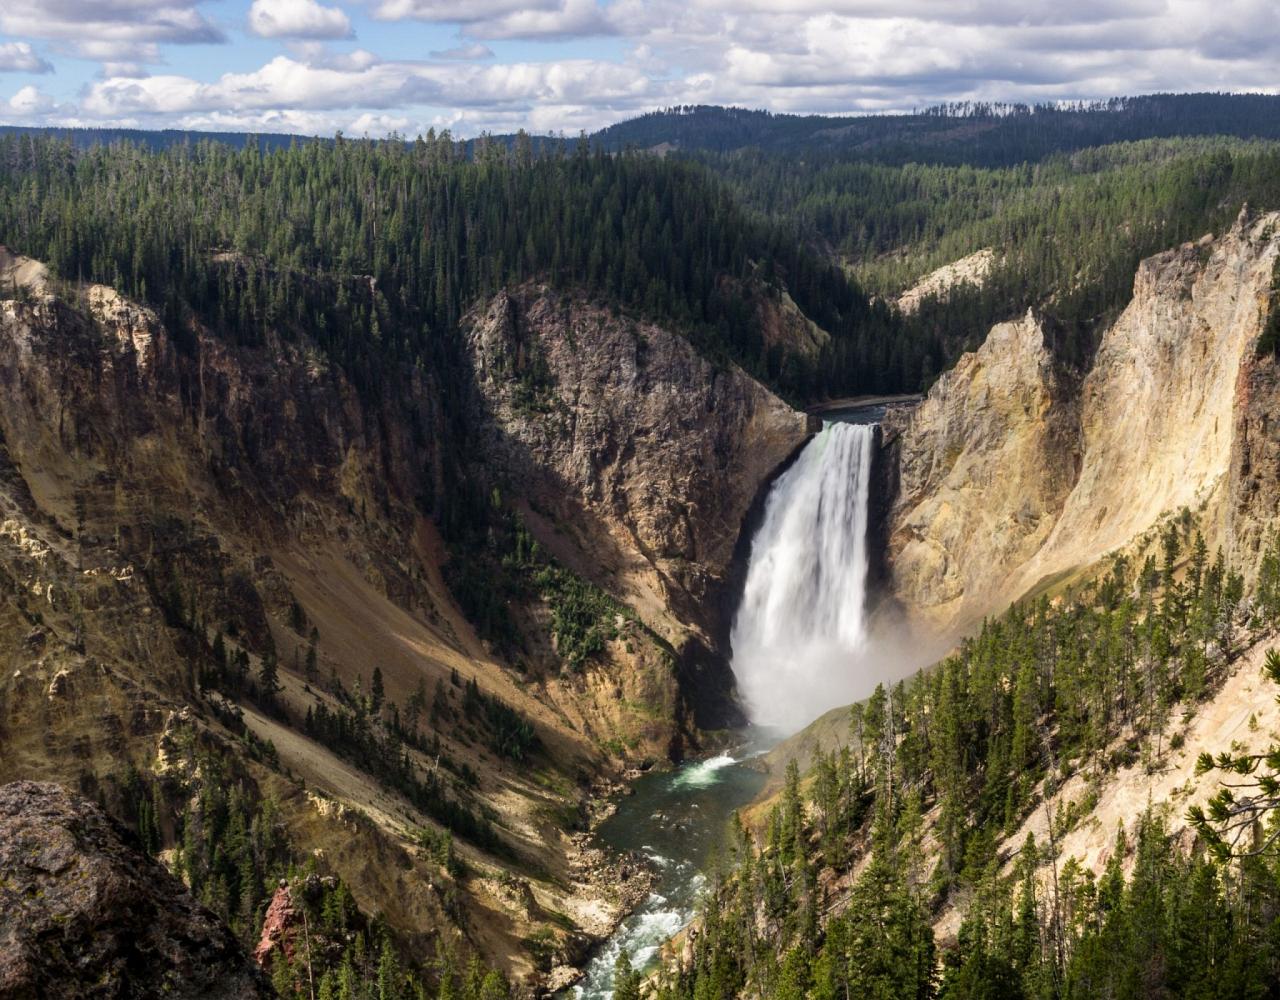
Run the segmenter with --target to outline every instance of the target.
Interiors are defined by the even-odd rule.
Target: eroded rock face
[[[91,804],[55,784],[20,781],[0,787],[0,995],[13,1000],[107,998],[270,998],[275,993],[225,925],[192,898],[184,886],[159,864],[126,842],[124,831]]]
[[[1273,269],[1280,246],[1280,214],[1250,219],[1243,213],[1231,231],[1154,256],[1140,264],[1130,304],[1104,335],[1093,362],[1077,388],[1071,376],[1056,366],[1029,319],[995,327],[983,348],[962,360],[907,420],[896,443],[901,456],[902,490],[893,515],[892,572],[896,597],[914,616],[942,629],[956,629],[1054,579],[1092,564],[1147,531],[1165,515],[1185,507],[1207,512],[1206,525],[1224,541],[1222,505],[1235,495],[1236,519],[1247,518],[1245,508],[1274,496],[1274,488],[1253,488],[1249,500],[1234,482],[1273,460],[1267,406],[1274,396],[1266,370],[1252,363],[1252,348],[1267,318]]]
[[[1250,223],[1243,220],[1219,240],[1188,244],[1141,263],[1130,305],[1103,338],[1081,398],[1082,471],[1043,557],[1043,573],[1086,560],[1090,550],[1098,555],[1123,545],[1156,522],[1163,513],[1215,501],[1229,470],[1237,378],[1266,319],[1272,271],[1280,243],[1275,234],[1278,217],[1271,215]]]
[[[1273,354],[1260,357],[1247,356],[1237,381],[1233,439],[1231,444],[1230,493],[1222,513],[1224,541],[1230,561],[1250,572],[1256,569],[1268,535],[1280,521],[1280,413],[1280,365]]]
[[[636,608],[647,622],[679,648],[691,634],[714,645],[717,588],[725,582],[745,516],[763,483],[805,441],[811,421],[732,365],[718,367],[703,358],[682,337],[655,325],[635,321],[540,287],[530,286],[499,294],[471,316],[465,332],[477,382],[477,414],[485,457],[497,480],[512,482],[540,516],[532,520],[544,543],[570,566]]]
[[[403,518],[420,496],[434,491],[437,401],[422,377],[408,374],[394,401],[376,407],[361,399],[352,383],[312,345],[271,340],[257,348],[234,348],[199,325],[185,331],[168,330],[154,311],[100,285],[86,285],[74,292],[50,291],[40,265],[0,249],[0,276],[36,274],[23,297],[0,301],[0,388],[8,404],[0,412],[0,431],[10,451],[27,466],[39,465],[50,481],[50,494],[36,498],[49,504],[66,503],[75,486],[85,493],[88,473],[117,480],[115,503],[127,515],[137,492],[148,508],[185,493],[189,513],[257,524],[262,531],[306,532],[319,515],[314,506],[337,499]],[[175,468],[175,456],[195,469]]]
[[[909,607],[944,611],[990,584],[992,566],[1017,565],[1031,557],[1044,542],[1076,477],[1076,383],[1051,356],[1040,321],[1030,312],[1020,319],[995,326],[979,351],[964,355],[952,370],[941,377],[921,405],[906,414],[899,441],[900,483],[892,540],[894,581]]]

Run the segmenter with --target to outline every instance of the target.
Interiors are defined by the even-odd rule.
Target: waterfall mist
[[[815,437],[773,487],[767,499],[763,520],[752,542],[745,589],[732,632],[732,666],[753,722],[793,732],[830,708],[864,697],[873,681],[867,646],[868,504],[875,425],[831,423]]]

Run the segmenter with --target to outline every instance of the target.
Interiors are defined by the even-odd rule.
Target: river
[[[586,968],[584,978],[567,994],[586,1000],[607,1000],[612,997],[614,963],[624,949],[637,969],[652,965],[662,944],[691,920],[705,882],[704,872],[716,851],[722,846],[732,813],[752,801],[763,788],[767,776],[750,763],[777,741],[777,734],[753,726],[741,733],[741,743],[731,752],[685,765],[671,772],[646,774],[632,785],[633,794],[622,799],[616,812],[598,828],[598,841],[617,852],[635,851],[647,857],[657,872],[657,881],[648,897],[600,948]]]

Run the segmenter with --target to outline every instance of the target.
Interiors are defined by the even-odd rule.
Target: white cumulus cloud
[[[107,118],[271,109],[313,110],[387,109],[417,104],[457,107],[513,105],[525,111],[537,104],[626,103],[662,96],[660,89],[637,68],[598,60],[567,60],[550,63],[517,63],[487,66],[450,66],[410,62],[383,62],[357,67],[314,65],[281,55],[251,73],[227,73],[211,83],[178,75],[156,75],[142,79],[115,78],[89,84],[82,98],[81,111]]]
[[[254,0],[248,15],[249,28],[253,33],[266,38],[338,39],[351,37],[353,33],[350,19],[341,8],[325,6],[313,0]]]
[[[54,62],[67,52],[102,62],[102,72],[69,104],[32,115],[60,125],[70,120],[136,125],[324,132],[449,127],[458,132],[595,128],[634,113],[672,104],[717,103],[802,113],[899,112],[951,100],[1049,101],[1165,91],[1277,89],[1280,31],[1274,0],[827,0],[66,0],[0,0],[0,32],[16,40],[0,44],[0,68],[36,73],[44,64],[33,43]],[[274,53],[234,72],[174,70],[147,78],[142,67],[185,65],[174,45],[225,41],[222,24],[236,24],[258,36],[279,40]],[[351,37],[355,7],[380,23],[362,30],[364,50],[326,42]]]
[[[201,0],[0,0],[0,29],[8,34],[54,41],[81,57],[108,61],[159,62],[159,44],[194,44],[226,41],[223,32],[198,10]]]
[[[548,9],[536,6],[482,18],[477,18],[467,25],[467,32],[476,37],[492,39],[562,39],[614,34],[619,30],[606,9],[600,6],[596,0],[563,0],[559,4]]]
[[[21,119],[26,119],[47,114],[56,110],[57,105],[53,98],[34,87],[29,85],[19,89],[15,95],[8,100],[7,107],[10,114]]]

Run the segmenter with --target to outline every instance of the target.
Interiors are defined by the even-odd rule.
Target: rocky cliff
[[[943,375],[910,416],[899,440],[899,498],[891,520],[892,580],[907,607],[945,612],[969,598],[993,587],[991,567],[1023,565],[1045,543],[1077,475],[1077,384],[1051,356],[1040,321],[1030,312],[1022,318],[994,327],[980,350],[963,356],[952,370]]]
[[[450,561],[432,515],[449,499],[447,398],[432,371],[386,369],[377,391],[358,386],[305,337],[264,334],[241,346],[189,317],[162,317],[102,286],[59,282],[35,261],[0,255],[0,540],[0,781],[37,778],[85,790],[137,823],[137,781],[157,790],[152,833],[164,842],[205,781],[192,747],[234,761],[247,797],[274,802],[294,858],[314,856],[418,953],[446,942],[477,953],[523,979],[580,956],[589,935],[607,931],[628,887],[609,883],[575,840],[595,779],[616,773],[620,760],[602,743],[621,732],[639,753],[666,752],[674,734],[697,738],[685,684],[702,670],[724,689],[723,662],[689,652],[709,627],[688,612],[689,603],[713,589],[732,553],[734,525],[757,482],[804,437],[804,421],[740,374],[713,372],[677,335],[640,324],[606,322],[603,310],[547,302],[536,340],[556,376],[556,410],[524,418],[497,378],[479,370],[487,469],[565,563],[636,605],[641,623],[625,623],[590,670],[562,675],[552,649],[539,652],[549,669],[524,670],[481,641],[445,583]],[[496,329],[484,363],[520,365],[521,346],[500,338],[520,325]],[[451,824],[461,866],[445,865],[428,845]],[[690,385],[713,386],[691,406]],[[591,434],[614,452],[593,450]]]
[[[272,986],[224,924],[194,900],[183,885],[158,863],[128,842],[128,832],[87,801],[71,795],[56,784],[21,781],[0,788],[0,994],[12,1000],[83,1000],[87,998],[160,997],[241,1000],[275,997]]]
[[[1274,445],[1267,410],[1272,380],[1267,363],[1253,360],[1253,348],[1271,307],[1272,274],[1280,247],[1279,215],[1250,218],[1244,213],[1229,232],[1168,251],[1140,264],[1130,304],[1104,334],[1088,371],[1079,377],[1056,363],[1033,316],[994,328],[981,350],[966,356],[893,431],[903,483],[892,517],[891,553],[893,590],[903,607],[934,628],[953,631],[1031,591],[1062,581],[1132,542],[1168,515],[1184,508],[1200,513],[1214,543],[1256,545],[1257,528],[1240,531],[1258,505],[1274,504],[1275,488],[1262,482]],[[1228,516],[1238,527],[1225,531]]]
[[[726,585],[745,516],[768,478],[806,440],[811,422],[731,364],[713,365],[676,334],[535,285],[501,293],[474,312],[464,327],[475,379],[473,419],[490,480],[519,496],[527,522],[538,540],[573,570],[632,607],[653,633],[673,650],[681,683],[664,697],[684,696],[699,728],[717,728],[735,721],[724,638],[729,613]],[[637,677],[637,671],[614,670],[615,676]]]

